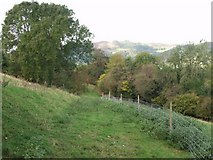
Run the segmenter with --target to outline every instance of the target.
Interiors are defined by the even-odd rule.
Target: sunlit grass
[[[156,157],[160,158],[185,157],[190,157],[189,153],[174,148],[165,141],[151,137],[148,132],[144,132],[138,122],[140,120],[134,115],[135,109],[133,106],[128,107],[114,102],[110,102],[97,97],[97,94],[91,92],[95,88],[90,88],[90,93],[79,97],[57,89],[40,86],[36,90],[34,84],[24,86],[18,85],[15,78],[7,86],[3,88],[3,156],[6,157],[53,157],[57,158],[61,157],[66,158],[75,157],[98,157],[102,158],[107,157],[124,157],[151,158]]]

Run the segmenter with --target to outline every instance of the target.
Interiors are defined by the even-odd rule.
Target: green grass
[[[167,141],[159,140],[151,136],[146,132],[142,131],[138,119],[134,113],[136,108],[126,106],[100,99],[96,94],[92,93],[93,88],[88,89],[91,93],[83,95],[79,97],[57,89],[51,88],[46,88],[42,86],[35,87],[27,86],[24,87],[12,82],[3,89],[3,157],[14,157],[18,158],[25,157],[52,157],[57,158],[61,157],[65,158],[90,157],[90,158],[97,157],[115,157],[113,158],[124,157],[153,158],[153,157],[166,158],[190,157],[190,153],[173,148]]]

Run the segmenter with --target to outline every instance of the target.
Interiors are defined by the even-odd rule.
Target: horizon
[[[93,43],[108,42],[126,42],[127,41],[133,43],[148,44],[158,44],[173,45],[186,45],[191,43],[198,44],[202,41],[202,38],[199,42],[195,42],[189,41],[185,43],[170,43],[156,42],[145,42],[130,40],[107,40],[93,41]],[[210,43],[212,42],[210,41],[208,41],[204,40],[205,42]]]
[[[142,0],[127,0],[121,3],[120,2],[111,0],[105,1],[92,0],[88,1],[80,0],[76,1],[72,0],[68,1],[62,0],[37,0],[38,3],[52,3],[64,5],[73,10],[77,19],[79,19],[81,25],[85,25],[94,35],[93,44],[102,41],[130,41],[136,43],[142,43],[147,44],[151,43],[174,44],[198,43],[202,40],[209,42],[211,41],[211,0],[199,0],[195,2],[191,0],[185,1],[173,1],[163,0],[159,1],[153,0],[148,1]],[[5,13],[15,5],[21,3],[23,0],[12,0],[4,2],[1,0],[0,5],[4,6],[0,12],[0,23],[2,24],[5,16]],[[2,31],[2,25],[0,28]]]

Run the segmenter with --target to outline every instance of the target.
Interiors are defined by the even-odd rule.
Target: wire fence
[[[170,110],[156,104],[149,103],[139,99],[129,99],[121,97],[114,97],[110,95],[103,95],[102,93],[102,98],[114,101],[123,105],[133,105],[136,109],[142,124],[144,130],[153,133],[161,138],[166,139],[174,145],[175,144],[182,149],[186,150],[192,153],[192,156],[195,158],[212,159],[212,147],[211,142],[212,144],[211,133],[211,127],[207,127],[207,125],[200,122],[192,118]]]

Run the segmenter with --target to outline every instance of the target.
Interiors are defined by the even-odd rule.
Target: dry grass
[[[9,81],[9,83],[10,85],[24,88],[27,88],[35,91],[46,92],[46,91],[53,92],[53,91],[59,93],[68,94],[73,96],[77,96],[73,94],[62,90],[62,89],[57,88],[54,86],[48,87],[44,85],[42,85],[35,83],[29,82],[21,78],[17,78],[13,76],[4,74],[5,73],[0,73],[0,82],[2,83],[4,81]]]

